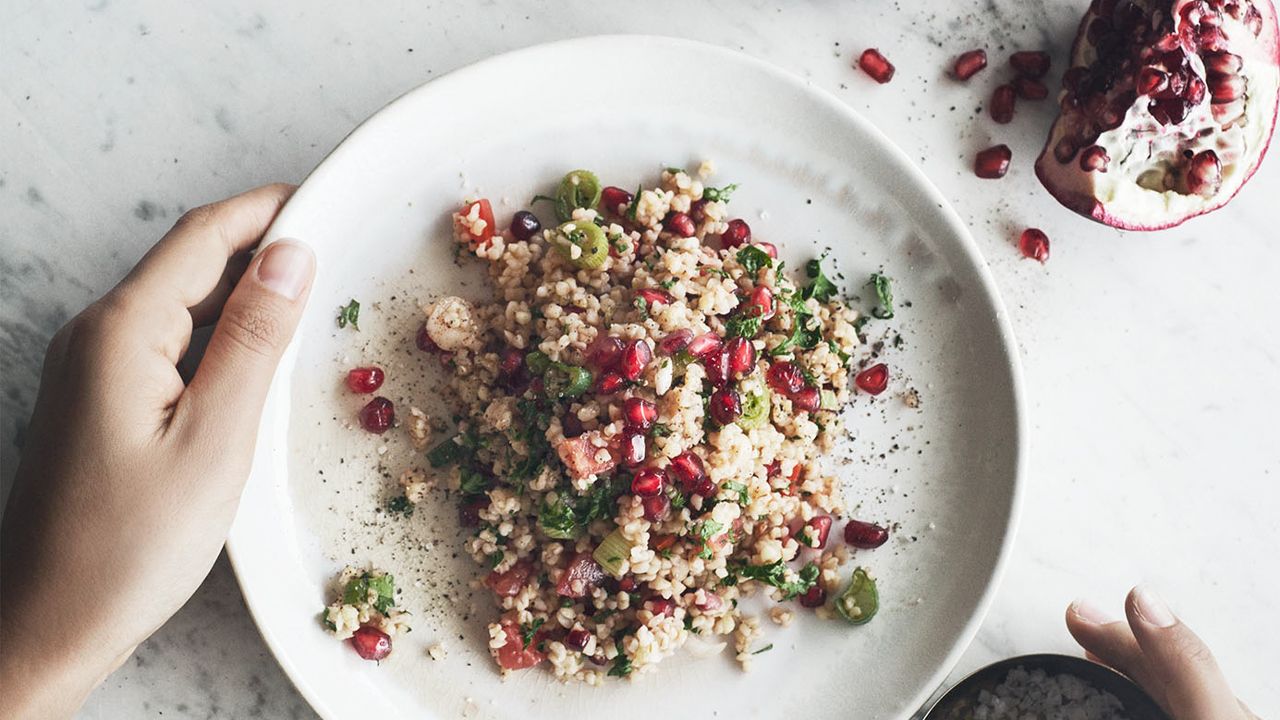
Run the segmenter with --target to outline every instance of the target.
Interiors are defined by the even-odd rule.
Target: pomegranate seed
[[[670,470],[680,482],[686,492],[707,497],[714,491],[714,486],[708,477],[702,459],[695,452],[687,451],[671,460]]]
[[[563,642],[566,647],[579,652],[584,652],[592,636],[586,629],[578,627],[571,630],[567,633]]]
[[[683,212],[671,212],[664,219],[663,224],[664,228],[679,237],[685,238],[694,236],[696,228],[695,224],[690,216]]]
[[[740,417],[742,410],[741,398],[738,392],[731,388],[721,388],[712,393],[709,399],[709,411],[714,421],[721,426],[729,425],[734,422]]]
[[[651,522],[660,522],[668,516],[670,510],[671,504],[670,498],[663,492],[651,497],[645,497],[642,501],[642,505],[645,518]]]
[[[1035,228],[1029,228],[1023,231],[1019,239],[1019,248],[1024,257],[1036,260],[1044,264],[1049,257],[1049,240],[1043,231]]]
[[[519,348],[509,347],[504,349],[500,356],[500,375],[509,379],[515,379],[521,376],[525,363],[525,352]]]
[[[804,378],[798,367],[788,361],[776,361],[766,371],[766,381],[771,388],[784,395],[790,396],[796,393],[804,387]]]
[[[1188,190],[1192,193],[1202,195],[1210,195],[1218,191],[1222,178],[1222,166],[1217,154],[1212,150],[1205,150],[1191,157],[1188,168],[1186,178]]]
[[[674,299],[669,293],[659,289],[645,288],[636,291],[637,296],[643,299],[646,303],[650,307],[672,303]]]
[[[776,303],[773,292],[769,287],[761,285],[755,288],[750,295],[744,312],[749,317],[759,317],[763,320],[768,320],[776,314]]]
[[[648,400],[637,397],[631,397],[624,400],[623,413],[626,426],[634,430],[647,431],[657,419],[658,411],[656,404]]]
[[[379,661],[387,657],[392,649],[392,642],[390,637],[384,632],[372,626],[365,625],[355,631],[350,640],[352,646],[363,659],[375,661]]]
[[[534,237],[542,228],[539,220],[533,213],[522,209],[514,214],[511,222],[510,231],[515,238],[522,241],[527,241]]]
[[[587,364],[599,369],[610,369],[615,367],[621,359],[625,345],[621,339],[606,335],[601,331],[587,347],[584,354]]]
[[[722,341],[720,337],[713,332],[709,332],[691,339],[686,348],[686,349],[692,357],[702,359],[712,353],[720,350],[722,346]]]
[[[869,549],[880,547],[888,540],[888,530],[876,524],[851,519],[845,527],[844,534],[845,542],[858,548]]]
[[[895,72],[895,68],[876,48],[871,48],[864,51],[859,58],[858,63],[859,67],[877,82],[883,84],[890,82]]]
[[[726,229],[721,237],[721,244],[722,248],[729,249],[736,248],[744,245],[750,241],[751,235],[751,231],[749,225],[744,221],[740,219],[734,219],[729,222]]]
[[[601,190],[601,205],[602,209],[615,214],[622,214],[626,207],[630,205],[633,199],[633,194],[624,189],[614,186],[607,186]]]
[[[394,421],[394,407],[392,401],[382,396],[377,396],[371,400],[360,410],[358,415],[361,426],[370,433],[381,434],[391,427]]]
[[[440,351],[440,349],[430,336],[424,323],[417,331],[416,340],[416,345],[418,349],[424,352],[435,353]]]
[[[673,355],[688,346],[692,337],[692,331],[686,328],[680,328],[663,338],[658,345],[660,351],[664,354],[669,355]]]
[[[1040,78],[1048,72],[1052,61],[1046,52],[1038,51],[1019,51],[1012,54],[1009,59],[1010,64],[1020,76],[1031,78]]]
[[[365,394],[374,392],[383,384],[385,377],[384,372],[378,367],[373,366],[353,369],[349,371],[346,380],[346,384],[351,391],[356,393]]]
[[[976,49],[962,54],[956,59],[953,71],[953,75],[957,80],[965,81],[987,66],[987,56],[984,49]]]
[[[459,508],[459,523],[464,527],[474,527],[479,525],[480,519],[480,513],[489,506],[489,501],[486,497],[462,504]]]
[[[1015,90],[1018,96],[1024,99],[1035,100],[1045,99],[1048,94],[1048,89],[1043,83],[1035,79],[1024,77],[1019,77],[1014,79],[1011,83]]]
[[[743,377],[750,374],[755,368],[757,354],[753,343],[748,339],[741,337],[736,337],[729,340],[725,347],[724,354],[728,357],[730,374],[734,377]]]
[[[813,412],[819,409],[821,402],[821,395],[819,389],[814,387],[805,387],[794,394],[791,398],[793,406],[798,412]]]
[[[666,598],[656,597],[646,601],[645,606],[655,616],[661,615],[670,616],[674,615],[675,605],[673,600]]]
[[[828,535],[833,523],[832,517],[825,515],[819,515],[810,519],[806,522],[807,534],[810,541],[809,546],[818,549],[824,548],[828,539]]]
[[[1011,149],[1006,145],[1002,144],[980,151],[975,158],[974,171],[977,177],[985,179],[996,179],[1001,178],[1007,173],[1011,160]]]
[[[1239,75],[1228,75],[1210,74],[1208,79],[1210,84],[1209,88],[1213,103],[1219,104],[1228,103],[1242,97],[1246,88],[1244,78]]]
[[[699,199],[692,202],[690,207],[689,214],[696,223],[701,223],[706,219],[705,206],[708,201],[704,199]]]
[[[812,608],[818,608],[825,604],[826,598],[826,591],[820,584],[816,583],[799,597],[799,602],[803,607]]]
[[[618,580],[618,588],[620,591],[629,593],[634,592],[637,588],[637,583],[634,577],[628,576]]]
[[[1006,124],[1012,120],[1014,112],[1016,92],[1012,85],[1005,84],[997,87],[993,93],[989,108],[990,114],[995,123]]]
[[[706,373],[708,382],[714,387],[722,387],[728,383],[731,378],[731,357],[727,349],[722,349],[711,355],[703,358],[703,363]]]
[[[1085,149],[1081,154],[1079,163],[1082,170],[1089,171],[1093,171],[1106,172],[1107,165],[1110,159],[1105,149],[1097,144]]]
[[[1135,90],[1142,95],[1152,95],[1165,89],[1168,85],[1168,75],[1160,69],[1153,67],[1145,67],[1138,73]]]
[[[855,377],[855,384],[860,390],[873,395],[878,395],[886,389],[889,377],[887,365],[880,363],[859,372]]]
[[[625,386],[627,381],[620,374],[610,371],[601,373],[597,378],[595,385],[595,393],[603,395],[609,395],[617,392]]]
[[[621,373],[627,380],[636,381],[641,377],[646,367],[652,358],[652,351],[646,340],[633,340],[625,346],[622,353],[620,365]]]
[[[778,252],[777,248],[773,243],[765,242],[756,242],[755,245],[763,250],[771,259],[778,259]]]
[[[631,489],[634,494],[643,497],[652,497],[661,493],[666,480],[667,473],[664,469],[653,467],[645,467],[638,471],[632,480]]]
[[[621,449],[622,460],[627,467],[637,467],[643,464],[647,456],[646,439],[644,434],[639,432],[624,432],[622,436]]]

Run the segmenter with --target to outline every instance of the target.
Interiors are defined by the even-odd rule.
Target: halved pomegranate
[[[1082,21],[1072,52],[1071,67],[1064,75],[1060,115],[1036,164],[1037,175],[1051,194],[1068,208],[1105,224],[1125,229],[1150,230],[1170,227],[1226,204],[1252,175],[1264,155],[1275,125],[1280,85],[1280,40],[1275,9],[1269,0],[1094,0]]]

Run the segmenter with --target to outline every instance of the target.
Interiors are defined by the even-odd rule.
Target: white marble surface
[[[1048,47],[1054,52],[1056,78],[1083,2],[1000,0],[945,2],[555,2],[380,2],[222,2],[203,8],[160,0],[44,3],[10,0],[0,5],[0,339],[3,475],[6,492],[34,395],[44,343],[62,322],[115,282],[185,208],[271,179],[298,180],[358,121],[410,87],[497,52],[559,38],[610,32],[680,35],[738,48],[805,76],[870,117],[918,161],[969,222],[1010,308],[1025,365],[1033,436],[1027,499],[1019,542],[991,613],[957,673],[1018,652],[1073,650],[1061,620],[1063,608],[1078,593],[1118,607],[1124,591],[1139,579],[1153,582],[1215,647],[1238,692],[1262,715],[1280,715],[1280,614],[1280,575],[1272,569],[1280,539],[1280,450],[1274,415],[1280,406],[1280,260],[1273,206],[1280,189],[1280,159],[1273,157],[1228,209],[1171,232],[1124,234],[1081,220],[1057,206],[1036,183],[1029,169],[1052,113],[1051,103],[1021,106],[1014,124],[998,127],[976,112],[1002,72],[988,70],[965,87],[947,81],[942,71],[956,52],[985,45],[999,67],[1008,49]],[[227,564],[221,560],[194,599],[91,697],[82,717],[314,717],[269,655],[248,617]],[[970,157],[993,140],[1008,142],[1015,154],[1014,170],[999,184],[973,179]],[[857,50],[879,46],[899,67],[893,84],[880,88],[849,66]],[[1053,256],[1046,268],[1018,257],[1012,239],[1027,223],[1043,227],[1053,239]]]

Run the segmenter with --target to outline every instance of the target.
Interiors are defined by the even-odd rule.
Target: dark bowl
[[[1109,668],[1082,658],[1056,654],[1030,654],[1006,659],[984,667],[971,674],[949,689],[925,714],[924,720],[969,720],[980,690],[992,691],[1002,682],[1010,670],[1020,666],[1027,670],[1041,669],[1048,675],[1071,675],[1087,682],[1100,690],[1111,693],[1120,701],[1127,715],[1133,720],[1170,720],[1151,698],[1128,678]]]

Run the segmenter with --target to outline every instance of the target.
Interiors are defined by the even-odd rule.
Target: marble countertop
[[[159,0],[9,1],[0,8],[0,338],[3,480],[7,490],[36,388],[43,347],[58,326],[118,280],[184,209],[269,180],[299,180],[359,121],[408,88],[495,53],[560,38],[614,32],[678,35],[736,48],[796,72],[865,113],[913,157],[967,219],[1009,306],[1025,365],[1032,429],[1029,489],[1018,543],[989,617],[955,674],[1016,653],[1075,650],[1061,619],[1071,598],[1086,595],[1119,610],[1123,593],[1137,581],[1151,581],[1213,646],[1238,692],[1261,715],[1280,715],[1279,574],[1261,567],[1280,544],[1280,455],[1274,415],[1280,404],[1280,259],[1273,214],[1280,187],[1280,158],[1272,157],[1228,209],[1161,234],[1123,233],[1084,221],[1059,207],[1039,186],[1029,169],[1053,112],[1052,102],[1022,104],[1013,124],[998,127],[977,112],[1001,73],[988,70],[963,87],[943,77],[951,56],[984,45],[998,65],[1011,48],[1049,48],[1060,68],[1084,2],[1001,0],[920,3],[648,0],[644,3],[518,0],[500,3],[384,2],[375,10],[347,2],[220,2],[207,9]],[[224,558],[190,603],[91,697],[81,717],[314,717],[262,644]],[[972,177],[972,152],[998,140],[1013,148],[1015,167],[997,187]],[[849,66],[858,51],[874,44],[899,67],[893,84],[880,88]],[[1015,234],[1031,223],[1051,235],[1054,255],[1045,267],[1018,257]]]

